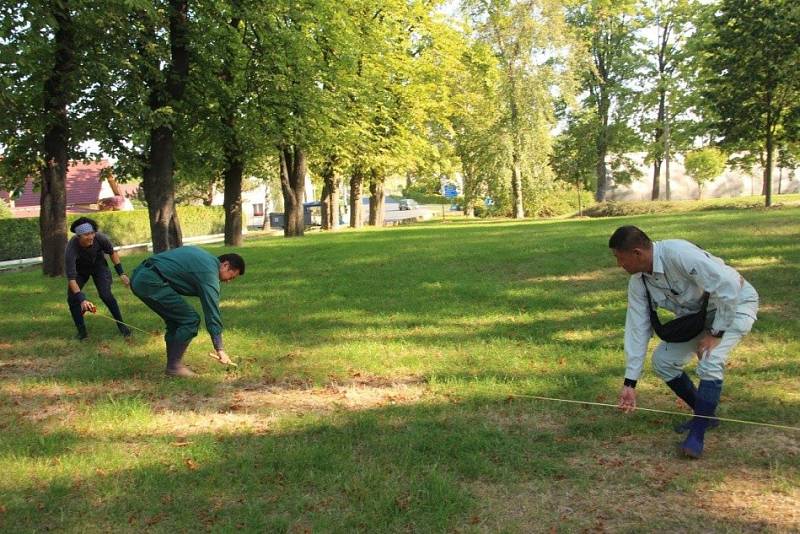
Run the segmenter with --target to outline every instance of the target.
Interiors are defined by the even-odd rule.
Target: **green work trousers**
[[[200,322],[200,317],[191,305],[178,293],[157,273],[145,265],[139,265],[133,272],[131,278],[131,289],[136,296],[165,321],[166,329],[164,338],[168,344],[173,342],[188,343],[197,335]]]

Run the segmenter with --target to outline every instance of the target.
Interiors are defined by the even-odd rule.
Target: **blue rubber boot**
[[[704,436],[709,424],[710,419],[706,418],[713,416],[719,403],[722,387],[722,380],[701,380],[696,396],[694,414],[700,416],[706,417],[694,417],[691,422],[689,434],[685,441],[682,443],[681,448],[684,454],[692,458],[701,458],[704,446]]]

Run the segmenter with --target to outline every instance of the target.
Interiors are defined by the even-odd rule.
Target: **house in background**
[[[120,184],[110,175],[106,178],[102,178],[102,171],[110,166],[107,161],[103,160],[98,162],[72,162],[68,170],[66,181],[66,201],[68,213],[86,213],[100,210],[99,201],[111,197],[120,196],[128,199],[136,197],[139,186],[135,184]],[[12,212],[15,218],[26,217],[38,217],[40,208],[40,192],[34,189],[33,180],[28,179],[22,192],[18,197],[14,198],[10,196],[9,192],[0,190],[0,198],[11,202]],[[124,203],[132,209],[132,205],[128,202]]]
[[[242,191],[242,210],[245,217],[247,226],[261,228],[264,222],[264,216],[269,217],[269,213],[274,211],[279,199],[271,198],[267,185],[260,180],[253,179],[252,182],[257,185],[250,188],[244,187]],[[308,173],[305,178],[304,195],[303,203],[313,202],[315,199],[315,190],[314,185]],[[224,206],[224,190],[221,188],[215,188],[212,197],[211,206]]]

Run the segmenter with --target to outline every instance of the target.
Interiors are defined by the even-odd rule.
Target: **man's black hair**
[[[620,227],[614,232],[609,240],[609,248],[620,251],[630,251],[635,248],[648,249],[652,248],[652,242],[648,236],[642,230],[635,226],[629,225]]]
[[[98,225],[96,221],[90,218],[82,216],[75,220],[70,226],[70,231],[74,233],[76,227],[85,223],[89,223],[92,227],[94,232],[98,232]]]
[[[227,253],[217,257],[221,264],[222,263],[227,261],[231,269],[238,270],[240,276],[245,274],[245,262],[243,258],[239,255],[234,253]]]

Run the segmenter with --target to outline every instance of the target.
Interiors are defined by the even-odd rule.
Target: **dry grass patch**
[[[591,271],[583,272],[570,275],[552,275],[536,277],[530,277],[525,280],[528,282],[538,283],[545,282],[588,282],[597,281],[612,276],[619,276],[619,267],[610,267]]]

